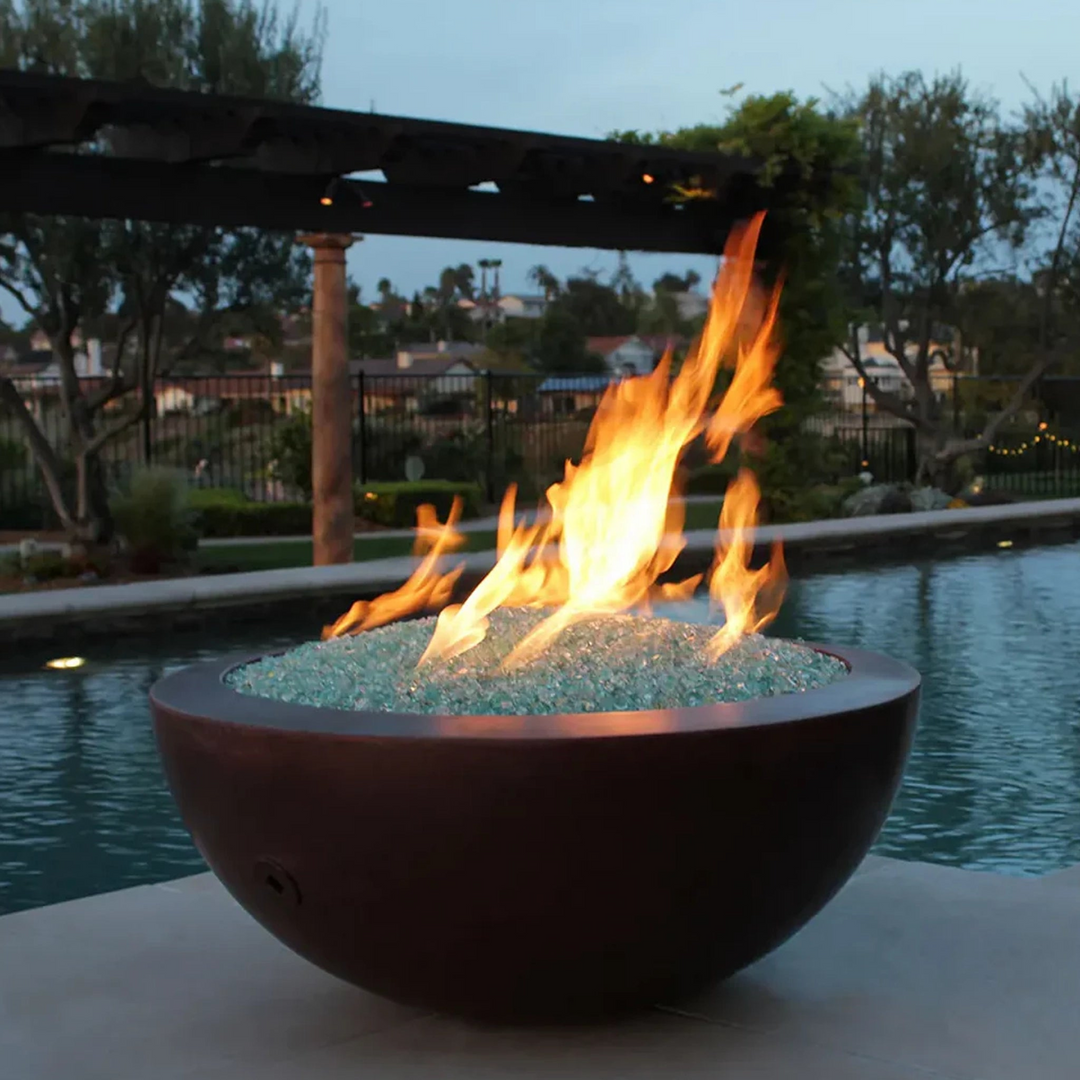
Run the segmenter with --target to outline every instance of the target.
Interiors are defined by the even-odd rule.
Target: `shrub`
[[[200,535],[207,538],[310,535],[312,527],[312,508],[309,503],[289,502],[253,502],[234,489],[208,489],[191,491],[191,503],[195,512],[195,525]],[[355,487],[354,497],[356,516],[378,524],[395,527],[410,527],[416,524],[416,508],[423,503],[433,503],[444,521],[456,493],[463,498],[463,518],[476,517],[482,501],[479,485],[440,481],[418,481],[369,484]]]
[[[309,413],[301,412],[294,415],[274,433],[271,443],[271,456],[274,463],[271,472],[271,477],[295,488],[310,502],[312,494],[312,419]]]
[[[486,426],[481,423],[470,423],[455,431],[449,432],[424,447],[420,453],[428,476],[442,480],[479,483],[484,488],[489,487],[500,495],[510,482],[521,482],[525,473],[523,455],[506,437],[506,428],[495,439],[493,454]]]
[[[189,505],[197,512],[208,506],[215,507],[223,505],[243,505],[252,503],[243,492],[233,488],[192,488],[189,493]]]
[[[711,495],[722,496],[736,473],[737,469],[735,462],[726,461],[717,465],[706,465],[690,470],[687,476],[684,493],[688,495]]]
[[[857,478],[836,484],[819,484],[797,491],[774,491],[770,498],[770,520],[775,523],[789,523],[843,517],[845,500],[857,489],[859,482]]]
[[[417,508],[425,503],[434,505],[441,520],[445,520],[455,495],[459,495],[463,501],[462,519],[477,517],[482,500],[482,492],[479,484],[439,480],[421,480],[357,485],[355,491],[355,507],[357,516],[381,525],[404,528],[415,525]]]
[[[191,493],[196,512],[196,528],[202,537],[213,538],[310,535],[312,527],[312,511],[309,503],[285,502],[258,503],[248,500],[243,494],[232,489],[202,489]]]
[[[111,508],[117,530],[127,546],[133,570],[156,574],[163,566],[182,562],[197,544],[197,534],[187,486],[183,476],[169,469],[148,468],[132,473],[127,490],[113,499]]]
[[[842,516],[844,500],[861,486],[858,478],[847,475],[849,463],[843,447],[815,434],[788,430],[774,441],[763,443],[755,453],[743,455],[743,462],[756,474],[762,493],[762,520],[773,523],[794,522]],[[686,495],[722,495],[740,466],[740,453],[734,447],[723,462],[689,469],[686,481]]]
[[[71,564],[59,551],[38,551],[25,557],[16,552],[0,559],[0,574],[31,578],[37,581],[46,581],[73,576]]]

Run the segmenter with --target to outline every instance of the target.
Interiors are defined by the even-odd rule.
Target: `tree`
[[[1039,350],[1039,326],[1043,304],[1034,281],[1010,273],[964,283],[956,299],[955,333],[949,365],[956,371],[970,371],[974,374],[1023,377]]]
[[[700,276],[695,270],[689,270],[685,275],[680,276],[671,272],[666,272],[653,282],[654,291],[671,293],[690,292],[701,280]]]
[[[387,356],[393,349],[393,340],[385,330],[380,313],[362,302],[360,285],[350,283],[348,291],[349,312],[348,319],[348,349],[351,357],[364,358]]]
[[[1030,366],[1010,402],[972,439],[953,432],[949,412],[931,380],[931,346],[935,337],[959,325],[964,289],[981,278],[998,275],[1001,262],[1015,259],[1041,211],[1033,181],[1039,149],[1023,126],[1003,120],[996,102],[972,90],[959,73],[927,80],[915,71],[892,78],[877,76],[863,94],[847,102],[846,109],[861,131],[864,202],[850,217],[845,277],[856,313],[844,349],[878,407],[914,425],[918,451],[918,480],[946,488],[954,486],[953,465],[959,457],[991,442],[996,431],[1019,407],[1045,367],[1046,356]],[[883,327],[885,347],[898,364],[911,390],[905,394],[890,393],[874,383],[859,351],[857,326],[870,320]]]
[[[652,335],[656,334],[674,338],[687,335],[691,329],[689,322],[683,318],[678,301],[677,291],[657,289],[649,302],[640,309],[636,328],[639,333]]]
[[[462,263],[453,272],[455,285],[457,292],[462,299],[473,301],[475,296],[474,270],[470,264]]]
[[[198,353],[227,322],[240,318],[272,337],[280,310],[295,299],[308,274],[309,260],[291,238],[261,232],[16,215],[0,216],[0,284],[48,335],[61,374],[60,393],[67,426],[67,446],[52,446],[8,379],[0,379],[0,402],[19,418],[58,517],[71,538],[86,542],[107,541],[112,530],[102,452],[106,444],[142,419],[151,407],[153,381],[166,364]],[[127,80],[135,78],[182,89],[243,94],[308,102],[317,99],[322,33],[321,14],[311,34],[300,33],[295,16],[281,21],[273,4],[257,6],[250,0],[8,0],[0,5],[0,65],[75,76]],[[87,392],[77,377],[72,336],[77,328],[107,324],[111,313],[117,313],[112,370],[105,384]],[[168,341],[166,327],[175,292],[195,296],[195,310],[187,342]],[[121,410],[122,418],[111,426],[102,422],[104,408],[137,392],[137,408]],[[107,133],[78,152],[107,154],[116,151],[115,136]],[[73,493],[64,481],[67,461],[74,470]]]
[[[576,322],[585,336],[605,336],[630,334],[634,332],[637,315],[636,306],[624,304],[617,290],[591,276],[568,277],[563,289],[548,305],[548,314],[555,310],[565,313]]]
[[[560,294],[561,284],[558,279],[546,265],[539,264],[532,267],[528,274],[529,280],[542,290],[546,299],[549,303]]]
[[[659,133],[622,132],[611,137],[624,141],[750,157],[761,163],[758,181],[762,188],[762,203],[776,202],[766,225],[780,241],[778,254],[761,268],[768,285],[783,275],[779,322],[784,347],[774,375],[786,407],[763,420],[758,427],[768,439],[757,464],[766,510],[820,479],[814,463],[822,456],[805,431],[805,418],[821,406],[817,385],[822,361],[844,337],[848,319],[845,295],[839,286],[844,217],[859,201],[859,184],[854,170],[859,150],[856,125],[851,119],[829,113],[814,98],[801,101],[789,92],[749,97],[731,105],[723,121]],[[781,200],[769,198],[776,186],[784,188]],[[680,194],[674,189],[669,197],[676,201]]]
[[[1041,178],[1049,187],[1049,196],[1045,205],[1045,221],[1049,223],[1049,245],[1036,265],[1032,283],[1042,302],[1038,323],[1039,353],[1029,378],[1037,379],[1052,366],[1075,356],[1075,345],[1080,336],[1080,170],[1080,100],[1072,95],[1066,82],[1052,86],[1048,99],[1033,91],[1034,100],[1025,111],[1025,122],[1034,162],[1041,167]]]
[[[814,485],[834,479],[838,466],[829,459],[822,439],[806,430],[806,418],[821,406],[818,385],[821,361],[843,340],[849,320],[846,297],[839,284],[844,218],[858,203],[858,134],[853,120],[824,110],[816,99],[798,100],[791,92],[732,100],[723,121],[659,133],[623,132],[611,136],[617,140],[750,157],[759,163],[758,182],[762,188],[762,204],[773,204],[765,226],[777,240],[775,254],[759,266],[767,286],[783,276],[778,318],[784,347],[774,375],[786,406],[757,425],[763,438],[744,441],[738,452],[752,455],[762,491],[764,515],[801,515],[800,499],[815,500]],[[668,197],[677,202],[686,197],[673,187]],[[722,92],[731,99],[735,91]]]
[[[762,270],[768,279],[783,275],[779,317],[785,345],[775,378],[783,394],[787,408],[764,421],[762,427],[775,431],[795,426],[818,405],[817,386],[820,362],[844,336],[847,322],[846,299],[838,284],[843,235],[842,218],[859,200],[859,183],[853,171],[860,148],[854,121],[823,109],[816,99],[801,101],[788,91],[766,96],[751,95],[732,105],[722,122],[657,133],[624,132],[611,135],[617,140],[699,151],[714,151],[752,158],[761,163],[759,178],[765,203],[769,190],[783,184],[785,196],[769,214],[769,228],[782,239],[778,255]],[[735,90],[721,91],[721,95],[730,99]]]
[[[536,357],[542,319],[509,319],[492,327],[485,336],[484,343],[487,349],[487,354],[483,359],[483,365],[497,368],[526,369]]]
[[[461,301],[471,301],[474,293],[472,268],[467,264],[462,264],[457,267],[446,266],[440,273],[437,287],[428,295],[429,318],[432,324],[437,327],[443,340],[467,340],[472,337],[474,325],[467,309],[461,305]]]
[[[606,368],[603,359],[588,351],[584,332],[580,323],[571,310],[553,303],[540,321],[533,357],[534,362],[539,369],[546,372],[576,374],[604,372]]]

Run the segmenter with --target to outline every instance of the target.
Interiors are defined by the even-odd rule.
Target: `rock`
[[[921,487],[912,491],[910,497],[911,509],[915,511],[933,511],[948,508],[952,501],[952,497],[939,489],[931,487]]]
[[[913,509],[911,496],[909,492],[898,487],[892,487],[884,494],[877,512],[881,514],[909,513]]]
[[[882,514],[907,512],[912,508],[908,492],[898,485],[890,484],[870,485],[851,495],[844,501],[843,509],[846,516],[866,516]]]

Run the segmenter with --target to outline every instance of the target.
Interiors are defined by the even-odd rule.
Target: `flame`
[[[707,650],[711,658],[716,659],[734,645],[742,635],[761,630],[776,617],[786,585],[786,569],[780,544],[776,543],[769,563],[757,570],[748,569],[753,547],[751,539],[761,492],[750,470],[742,469],[727,489],[720,517],[720,534],[717,546],[717,563],[711,577],[709,586],[711,599],[725,614],[725,625],[709,643]]]
[[[461,546],[465,538],[452,527],[459,520],[462,506],[461,499],[455,496],[445,524],[440,524],[434,507],[425,503],[417,508],[417,535],[413,554],[425,556],[410,578],[396,591],[379,596],[373,601],[361,600],[354,603],[347,613],[323,630],[322,640],[373,629],[424,609],[438,609],[444,607],[452,594],[453,587],[460,575],[460,568],[445,574],[437,573],[437,565],[443,555]]]
[[[500,606],[530,606],[556,609],[519,642],[503,662],[509,668],[530,661],[576,620],[647,608],[652,601],[689,597],[703,576],[658,585],[683,548],[684,506],[678,498],[676,471],[687,446],[702,434],[714,462],[724,458],[735,438],[744,438],[758,420],[782,406],[781,396],[771,382],[777,359],[776,328],[779,286],[766,298],[754,282],[754,256],[763,218],[759,214],[729,237],[703,333],[675,376],[670,348],[654,372],[611,385],[600,402],[579,465],[567,461],[563,479],[546,491],[548,514],[530,525],[515,519],[515,487],[506,490],[499,516],[496,565],[463,603],[445,606],[460,570],[439,573],[438,560],[460,540],[452,529],[460,508],[456,504],[445,526],[439,526],[431,510],[419,530],[431,540],[427,555],[403,588],[370,602],[361,601],[324,633],[324,638],[366,630],[419,610],[441,607],[433,635],[419,663],[451,659],[476,646],[486,635],[489,614]],[[779,608],[786,578],[782,552],[777,544],[767,565],[750,570],[760,493],[753,475],[744,468],[728,488],[720,518],[716,561],[709,577],[710,596],[724,612],[725,624],[709,645],[709,656],[715,659],[745,635],[765,627]],[[709,413],[722,367],[732,368],[727,390]]]

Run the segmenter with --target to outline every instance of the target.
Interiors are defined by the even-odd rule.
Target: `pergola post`
[[[348,368],[347,335],[348,311],[345,252],[357,239],[347,234],[320,233],[298,236],[298,242],[311,247],[314,253],[314,291],[312,309],[312,427],[313,565],[348,563],[353,558],[354,510],[352,487],[352,399]]]

